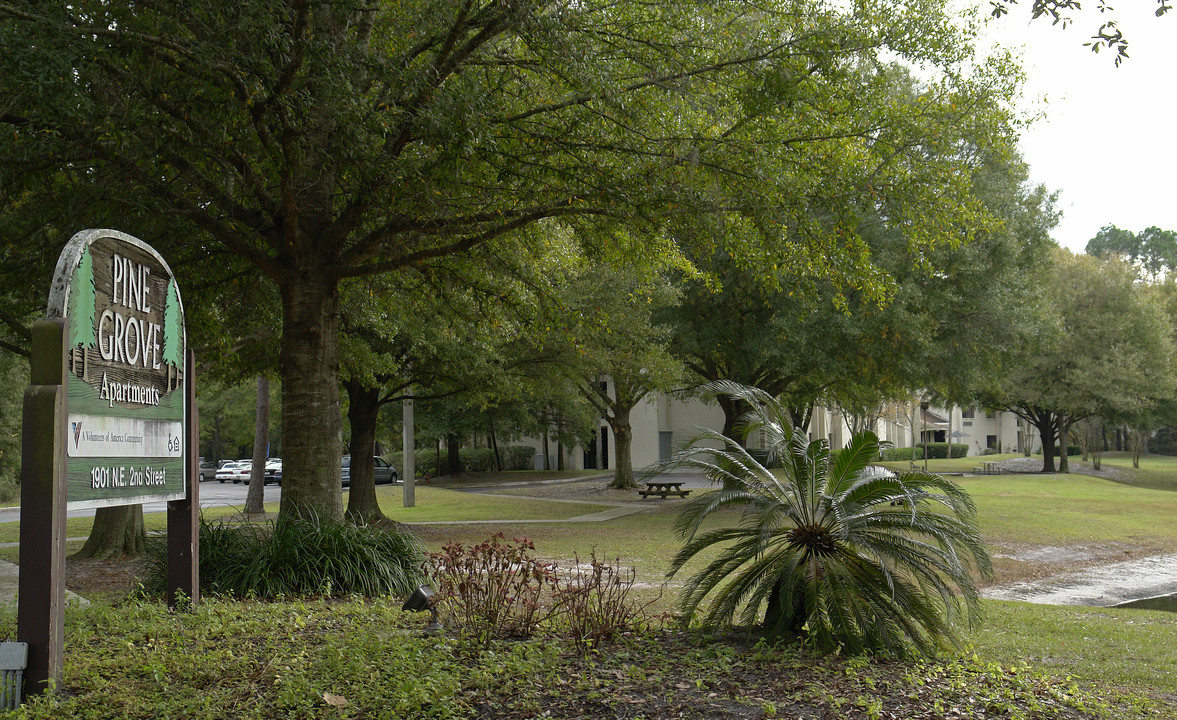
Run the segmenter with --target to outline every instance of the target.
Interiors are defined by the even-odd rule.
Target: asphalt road
[[[199,495],[199,503],[202,508],[221,506],[244,506],[248,486],[243,484],[221,483],[210,479],[200,484]],[[0,523],[20,521],[20,508],[0,508]],[[281,488],[274,484],[270,484],[265,487],[264,502],[275,502],[279,500]],[[166,511],[166,501],[143,504],[144,513],[162,512]],[[68,510],[67,517],[89,517],[94,515],[95,509]]]

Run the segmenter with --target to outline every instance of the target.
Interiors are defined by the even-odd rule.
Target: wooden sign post
[[[154,249],[134,237],[112,230],[86,230],[75,235],[64,248],[55,271],[45,320],[34,327],[31,385],[25,394],[18,639],[30,644],[25,679],[29,693],[42,692],[60,683],[64,614],[65,522],[67,510],[168,501],[169,603],[198,602],[198,438],[193,385],[193,358],[186,346],[184,315],[179,289],[169,266]]]

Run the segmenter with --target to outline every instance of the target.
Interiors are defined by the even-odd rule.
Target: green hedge
[[[908,447],[904,448],[889,448],[883,449],[880,453],[880,460],[885,461],[910,461],[923,459],[923,454],[922,447]]]
[[[942,443],[926,443],[927,458],[932,459],[949,457],[949,450],[951,447],[951,458],[967,457],[969,448],[968,444],[960,443]],[[925,446],[921,444],[915,447],[897,448],[888,448],[880,451],[880,460],[885,461],[922,460]]]
[[[928,457],[941,459],[950,457],[954,458],[967,457],[969,448],[968,444],[962,443],[927,443],[927,449]]]
[[[446,475],[450,473],[448,456],[444,450],[440,453],[440,467],[438,453],[434,448],[414,451],[416,477]],[[489,472],[496,471],[494,451],[488,448],[462,448],[459,452],[460,459],[465,470],[469,472]],[[533,458],[536,453],[535,448],[524,446],[502,446],[500,450],[504,471],[533,470]],[[387,453],[384,458],[401,472],[403,468],[403,453]]]

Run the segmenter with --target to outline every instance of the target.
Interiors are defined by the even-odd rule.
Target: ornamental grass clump
[[[897,474],[869,465],[879,455],[879,440],[872,432],[856,434],[846,448],[833,455],[826,440],[808,441],[803,431],[791,428],[786,408],[765,392],[731,383],[714,383],[711,391],[728,393],[752,407],[739,424],[742,436],[757,431],[766,449],[759,460],[739,443],[711,430],[702,433],[660,468],[683,467],[700,471],[720,489],[692,498],[676,520],[676,530],[686,543],[671,562],[671,577],[700,555],[711,559],[686,581],[679,603],[688,618],[702,616],[703,623],[714,626],[733,622],[737,616],[746,626],[761,622],[768,638],[798,633],[820,651],[874,651],[898,656],[934,654],[941,646],[958,643],[953,627],[962,619],[973,622],[979,617],[978,593],[971,572],[987,577],[993,572],[975,523],[975,508],[969,496],[951,480],[921,471]],[[743,510],[738,526],[704,530],[703,525],[721,510]]]
[[[356,525],[349,522],[321,518],[285,519],[262,524],[207,522],[202,517],[200,527],[200,572],[201,590],[204,594],[263,598],[353,594],[370,597],[387,594],[407,595],[424,580],[421,565],[424,554],[419,542],[410,532],[394,526]],[[166,540],[157,540],[150,544],[147,558],[148,578],[143,587],[151,594],[163,594],[166,587],[167,565]]]

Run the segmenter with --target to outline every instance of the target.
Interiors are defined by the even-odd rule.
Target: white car
[[[241,483],[249,484],[250,476],[252,468],[252,460],[243,460],[237,462],[236,467],[232,468],[230,478],[234,484]]]
[[[218,482],[223,483],[234,478],[233,471],[241,464],[237,461],[227,461],[218,468],[215,475]]]

